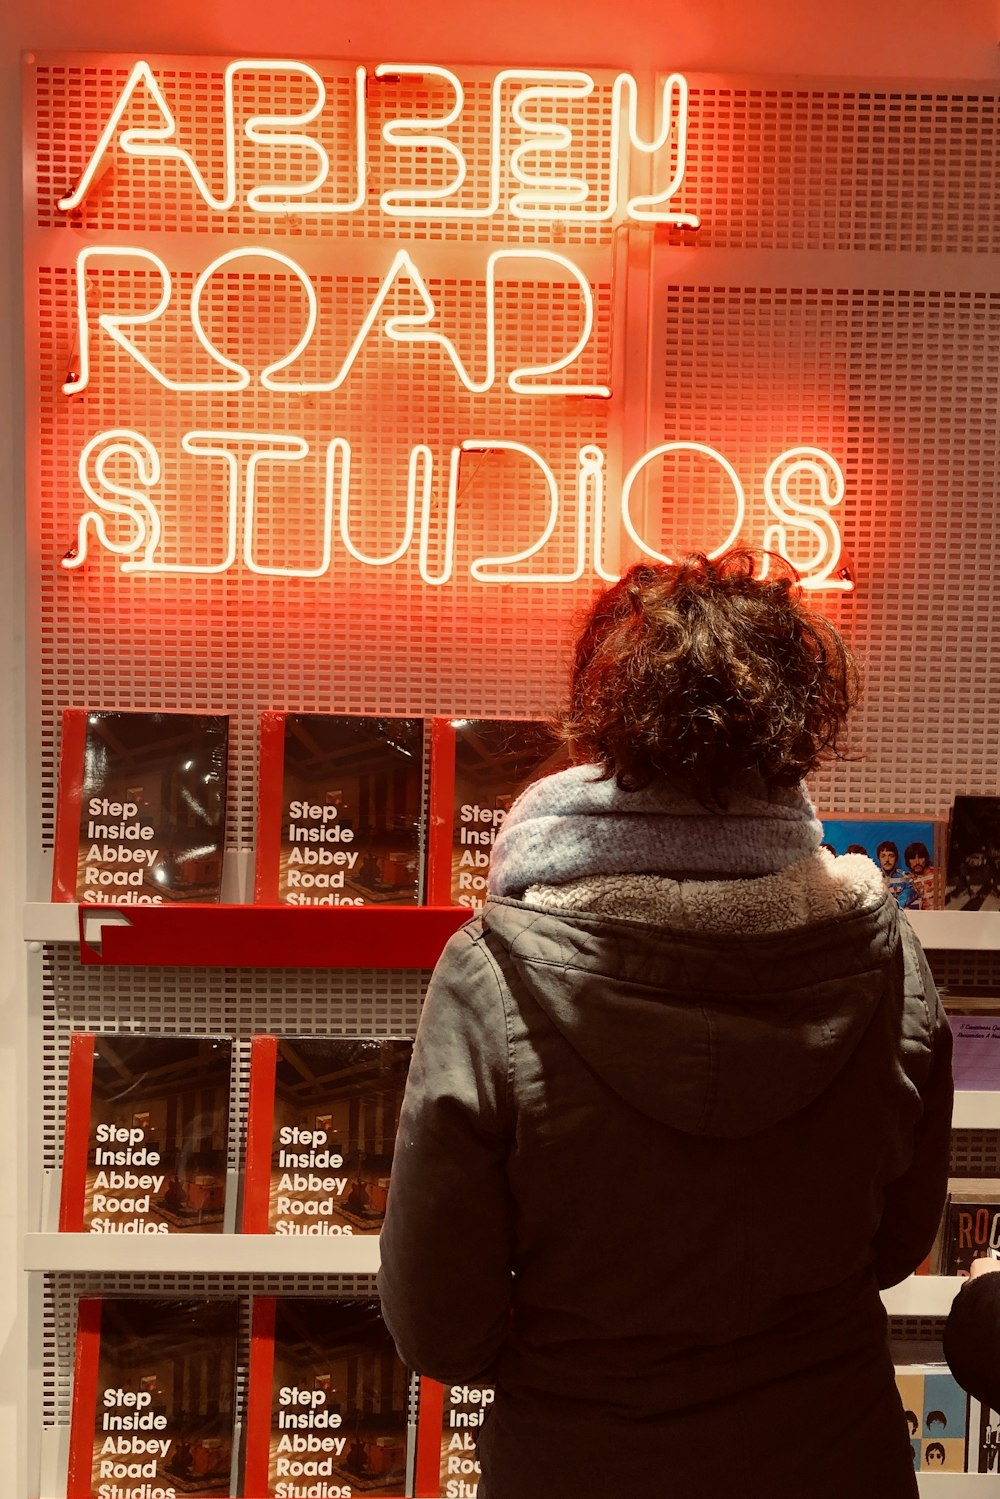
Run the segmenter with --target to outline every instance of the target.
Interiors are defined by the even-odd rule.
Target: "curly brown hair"
[[[640,789],[661,774],[685,786],[706,803],[724,803],[727,789],[742,772],[756,771],[770,787],[791,787],[829,756],[846,758],[843,740],[847,715],[859,696],[859,672],[836,628],[804,606],[796,573],[784,560],[768,554],[765,577],[761,577],[761,555],[738,549],[713,560],[696,553],[678,564],[639,564],[597,598],[577,643],[569,706],[562,729],[575,761],[596,763],[624,789]]]

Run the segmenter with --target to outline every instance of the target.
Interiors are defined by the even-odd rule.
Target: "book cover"
[[[413,904],[422,901],[424,738],[423,721],[415,718],[340,716],[292,712],[268,712],[261,715],[257,840],[254,900],[298,906],[327,905]]]
[[[972,1091],[1000,1091],[1000,1010],[994,1000],[992,1014],[982,1007],[971,1013],[957,1013],[946,996],[945,1006],[953,1036],[953,1054],[952,1067],[955,1089]]]
[[[896,1381],[908,1426],[915,1470],[919,1472],[964,1472],[969,1470],[969,1398],[943,1364],[911,1364],[896,1367]]]
[[[63,715],[52,900],[156,906],[177,901],[216,902],[220,897],[224,853],[228,736],[228,716],[212,713],[66,709]]]
[[[80,1299],[79,1303],[71,1414],[67,1499],[198,1499],[232,1494],[234,1396],[237,1346],[238,1304],[235,1300],[188,1300],[129,1298]]]
[[[461,905],[477,911],[484,906],[490,851],[506,812],[519,794],[533,781],[569,766],[568,750],[545,721],[506,719],[449,720],[441,718],[432,720],[430,839],[428,865],[428,901],[434,905]]]
[[[944,1214],[944,1225],[940,1272],[945,1275],[965,1275],[976,1258],[1000,1258],[1000,1181],[992,1179],[952,1178],[949,1184],[949,1192]]]
[[[244,1492],[256,1499],[358,1499],[391,1499],[406,1492],[409,1375],[397,1356],[376,1301],[299,1298],[254,1298],[246,1423]]]
[[[126,1234],[222,1232],[226,1202],[230,1093],[231,1042],[229,1038],[76,1032],[70,1038],[59,1227],[61,1231]]]
[[[413,1043],[410,1037],[285,1037],[258,1035],[252,1038],[243,1221],[243,1232],[284,1235],[341,1236],[378,1233],[383,1222],[397,1125]]]
[[[1000,910],[1000,797],[958,795],[954,799],[948,831],[945,908],[958,910]]]
[[[436,1381],[422,1377],[419,1381],[416,1464],[414,1493],[417,1499],[477,1499],[480,1468],[476,1453],[476,1435],[495,1396],[492,1387],[476,1385],[442,1385]]]
[[[942,903],[941,856],[941,827],[934,820],[897,817],[872,818],[837,815],[821,815],[825,846],[836,854],[861,853],[872,859],[881,871],[884,881],[901,909],[918,910],[940,910]]]

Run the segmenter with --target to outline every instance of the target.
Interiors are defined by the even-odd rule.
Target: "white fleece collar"
[[[548,910],[586,912],[644,922],[680,930],[725,935],[764,935],[792,930],[877,905],[885,898],[886,887],[878,867],[866,855],[850,854],[837,857],[822,848],[782,870],[756,878],[711,881],[677,880],[659,874],[600,874],[562,885],[533,885],[522,896],[526,904]]]

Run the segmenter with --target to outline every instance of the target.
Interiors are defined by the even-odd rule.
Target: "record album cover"
[[[376,1301],[281,1297],[254,1299],[246,1429],[245,1493],[259,1499],[393,1499],[406,1493],[409,1374],[399,1360]]]
[[[234,1400],[237,1354],[238,1302],[226,1299],[179,1300],[118,1297],[79,1301],[72,1401],[67,1499],[218,1499],[232,1494]]]
[[[259,1034],[252,1039],[243,1232],[336,1237],[379,1233],[384,1217],[395,1137],[412,1048],[410,1037],[286,1037]]]
[[[113,1234],[222,1233],[226,1203],[232,1041],[226,1037],[74,1032],[70,1044],[60,1208],[61,1231]]]
[[[52,899],[94,904],[159,905],[182,901],[217,902],[220,897],[224,855],[228,740],[228,717],[216,713],[100,710],[70,708],[63,715]]]
[[[424,737],[422,720],[415,718],[344,716],[269,711],[261,716],[257,851],[255,869],[255,901],[300,906],[329,906],[419,903],[422,898]]]
[[[518,795],[532,782],[569,766],[568,751],[549,725],[542,720],[493,719],[441,720],[432,720],[431,819],[428,878],[429,902],[435,905],[460,905],[476,911],[484,905],[490,851],[507,812]]]
[[[417,1499],[476,1499],[481,1471],[476,1449],[476,1438],[494,1398],[494,1391],[491,1386],[460,1384],[443,1385],[429,1378],[420,1378],[419,1385],[416,1467],[414,1493]]]

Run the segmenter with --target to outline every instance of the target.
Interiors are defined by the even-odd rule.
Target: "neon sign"
[[[221,574],[239,564],[262,576],[319,578],[331,569],[335,529],[340,546],[358,562],[380,568],[402,561],[416,540],[419,577],[436,587],[453,579],[461,460],[464,453],[516,453],[543,483],[549,512],[539,535],[526,547],[510,554],[475,558],[469,574],[479,582],[511,584],[573,583],[583,576],[589,560],[595,575],[612,582],[620,575],[604,566],[608,509],[604,483],[605,453],[589,443],[578,450],[573,523],[574,546],[571,565],[560,571],[524,571],[518,566],[541,554],[553,536],[564,501],[551,465],[531,445],[500,438],[466,439],[448,452],[443,500],[435,499],[435,454],[427,444],[414,444],[408,459],[405,515],[399,545],[379,558],[362,552],[351,536],[351,488],[354,459],[350,442],[340,436],[329,441],[318,465],[307,440],[299,435],[222,430],[186,431],[181,438],[182,451],[190,456],[221,459],[227,470],[222,556],[209,564],[173,563],[157,556],[164,530],[152,494],[162,481],[160,453],[144,434],[130,429],[112,429],[93,436],[79,457],[79,483],[93,506],[80,517],[76,547],[61,562],[66,569],[78,569],[87,560],[92,536],[103,549],[124,559],[119,568],[124,574]],[[841,555],[840,536],[828,511],[843,498],[843,475],[833,459],[816,448],[792,448],[773,461],[765,481],[765,502],[778,519],[767,545],[786,556],[788,527],[804,527],[816,544],[813,556],[797,565],[805,589],[850,589],[851,582],[835,573]],[[324,505],[315,547],[317,562],[291,567],[260,562],[255,550],[258,471],[263,464],[294,464],[310,459],[321,471]],[[708,555],[718,556],[738,540],[745,514],[744,488],[734,468],[719,452],[703,444],[677,442],[653,448],[634,464],[622,489],[618,519],[640,552],[656,560],[672,561],[640,534],[629,509],[633,487],[643,469],[665,452],[695,452],[718,464],[732,483],[735,497],[733,529]],[[792,493],[792,480],[805,474],[815,481],[820,503],[811,503]],[[443,539],[436,564],[432,564],[430,539],[433,522],[443,522]],[[124,460],[133,472],[128,480],[117,476],[111,460]],[[249,444],[253,450],[245,459],[239,451]]]
[[[671,560],[651,539],[638,502],[655,463],[677,454],[716,470],[733,505],[713,557],[741,540],[749,512],[743,480],[724,454],[698,440],[663,441],[634,459],[615,496],[608,493],[609,446],[583,440],[550,461],[529,434],[456,437],[437,451],[418,433],[402,435],[408,450],[401,520],[388,549],[374,556],[354,540],[365,467],[332,413],[322,437],[293,431],[295,400],[349,392],[361,358],[387,365],[409,347],[426,347],[440,354],[440,395],[513,395],[528,422],[536,403],[578,398],[610,402],[613,386],[596,359],[597,313],[592,280],[563,247],[504,244],[502,226],[483,250],[464,245],[466,300],[450,328],[422,264],[441,221],[515,220],[523,224],[698,227],[699,216],[677,205],[687,163],[688,88],[675,73],[645,100],[633,75],[620,73],[601,89],[588,71],[503,68],[490,79],[487,137],[470,159],[466,90],[455,71],[436,64],[357,67],[347,81],[349,105],[332,113],[323,75],[305,62],[239,59],[224,68],[208,150],[184,141],[170,100],[147,60],[134,63],[73,190],[58,201],[61,211],[76,214],[115,162],[168,161],[177,167],[180,184],[217,215],[242,206],[259,216],[346,217],[376,206],[397,235],[401,222],[430,226],[408,248],[373,240],[367,262],[380,279],[364,315],[350,324],[336,301],[337,277],[317,277],[300,258],[253,237],[216,251],[183,284],[156,245],[88,242],[75,257],[75,353],[61,390],[74,398],[111,379],[143,403],[150,388],[185,398],[172,455],[132,423],[91,434],[79,454],[76,477],[87,504],[62,567],[77,571],[97,549],[112,555],[122,575],[220,575],[239,568],[260,576],[319,579],[331,572],[338,550],[364,567],[414,566],[424,584],[438,588],[456,577],[463,457],[502,453],[545,498],[538,532],[507,553],[473,557],[467,572],[482,584],[570,584],[589,573],[610,582],[618,576],[605,561],[621,538],[643,557]],[[788,448],[772,461],[763,480],[764,547],[792,559],[807,589],[850,589],[834,512],[846,496],[844,475],[833,457],[810,444]],[[260,494],[281,491],[281,472],[301,477],[316,514],[295,527],[310,555],[292,564],[269,556]],[[278,304],[288,346],[254,366],[219,346],[231,323],[253,326],[255,307]],[[506,284],[521,278],[534,286],[533,323],[551,338],[544,357],[511,356],[503,322]],[[170,500],[178,454],[223,476],[202,486],[215,528],[202,510],[188,535]],[[265,415],[259,431],[238,403],[220,421],[219,403],[247,392],[259,412],[266,393],[280,399],[280,417]],[[346,335],[341,352],[316,368],[329,324]],[[246,107],[264,79],[278,95],[269,113]],[[101,304],[101,275],[112,270],[121,299],[113,311]],[[407,88],[421,99],[421,111],[385,113]],[[379,116],[381,180],[374,180],[372,121]],[[561,314],[548,320],[537,311],[546,286]],[[338,199],[331,184],[345,160],[351,185]],[[193,544],[216,550],[205,561],[181,562]],[[344,135],[335,162],[328,146],[339,128]],[[200,396],[211,397],[199,426]]]
[[[84,391],[91,381],[89,268],[103,259],[137,262],[153,268],[161,284],[154,306],[138,313],[98,313],[97,325],[160,385],[173,392],[244,391],[252,382],[248,367],[228,357],[212,343],[203,323],[202,305],[215,274],[263,260],[290,272],[308,307],[303,331],[291,349],[259,373],[259,385],[273,392],[326,393],[336,391],[345,383],[396,282],[407,281],[422,305],[421,313],[386,315],[381,333],[390,343],[435,344],[441,348],[461,384],[474,395],[491,391],[497,381],[497,286],[505,262],[536,262],[554,266],[573,282],[581,297],[580,332],[571,349],[542,364],[510,370],[505,381],[514,393],[610,397],[607,384],[571,382],[543,382],[541,377],[556,374],[574,362],[586,349],[594,328],[594,298],[589,282],[568,257],[550,250],[508,249],[491,253],[486,261],[485,374],[478,380],[468,373],[452,340],[430,326],[438,314],[433,298],[412,256],[405,249],[397,252],[339,370],[328,379],[278,378],[280,372],[292,368],[314,338],[320,314],[314,286],[302,267],[288,255],[268,248],[251,245],[224,252],[200,273],[193,289],[188,315],[193,338],[220,369],[231,371],[236,377],[195,380],[176,379],[151,360],[123,330],[132,327],[147,327],[163,318],[172,300],[172,280],[166,264],[154,252],[136,247],[96,246],[83,249],[76,260],[78,368],[71,371],[62,388],[67,395]]]
[[[245,203],[255,213],[346,216],[359,211],[367,201],[367,86],[370,79],[387,83],[432,77],[452,92],[453,106],[437,118],[394,118],[382,125],[382,141],[404,155],[407,181],[412,161],[443,156],[452,167],[446,183],[384,190],[379,201],[384,213],[403,219],[488,220],[504,210],[517,219],[538,221],[575,220],[601,222],[617,218],[697,228],[698,216],[670,206],[684,178],[687,134],[687,83],[681,75],[671,74],[663,83],[659,127],[648,141],[640,134],[638,86],[631,74],[619,74],[612,85],[609,140],[599,183],[553,169],[581,143],[568,125],[537,118],[538,105],[565,106],[592,99],[597,89],[593,74],[577,70],[505,69],[497,73],[492,83],[489,162],[483,201],[468,205],[456,200],[469,176],[468,162],[459,144],[441,132],[459,122],[466,101],[463,86],[452,70],[435,65],[378,65],[371,76],[360,66],[354,77],[354,195],[342,203],[321,196],[332,172],[329,153],[319,137],[304,130],[321,120],[327,101],[326,85],[316,69],[299,61],[237,59],[224,72],[217,153],[221,158],[222,192],[214,192],[191,150],[179,142],[177,121],[148,61],[135,63],[75,188],[58,201],[64,213],[78,209],[106,170],[115,147],[128,157],[176,161],[196,193],[213,212],[226,213],[238,202],[238,139],[270,149],[279,161],[291,150],[303,152],[315,169],[301,181],[255,183],[246,189]],[[273,74],[310,83],[314,99],[307,109],[246,117],[238,131],[238,80]],[[666,184],[657,193],[628,195],[622,180],[628,174],[624,140],[632,150],[657,162],[672,154]],[[144,99],[159,115],[159,125],[122,127],[131,105]],[[504,127],[509,123],[526,139],[504,150]],[[517,184],[504,203],[502,182]]]

